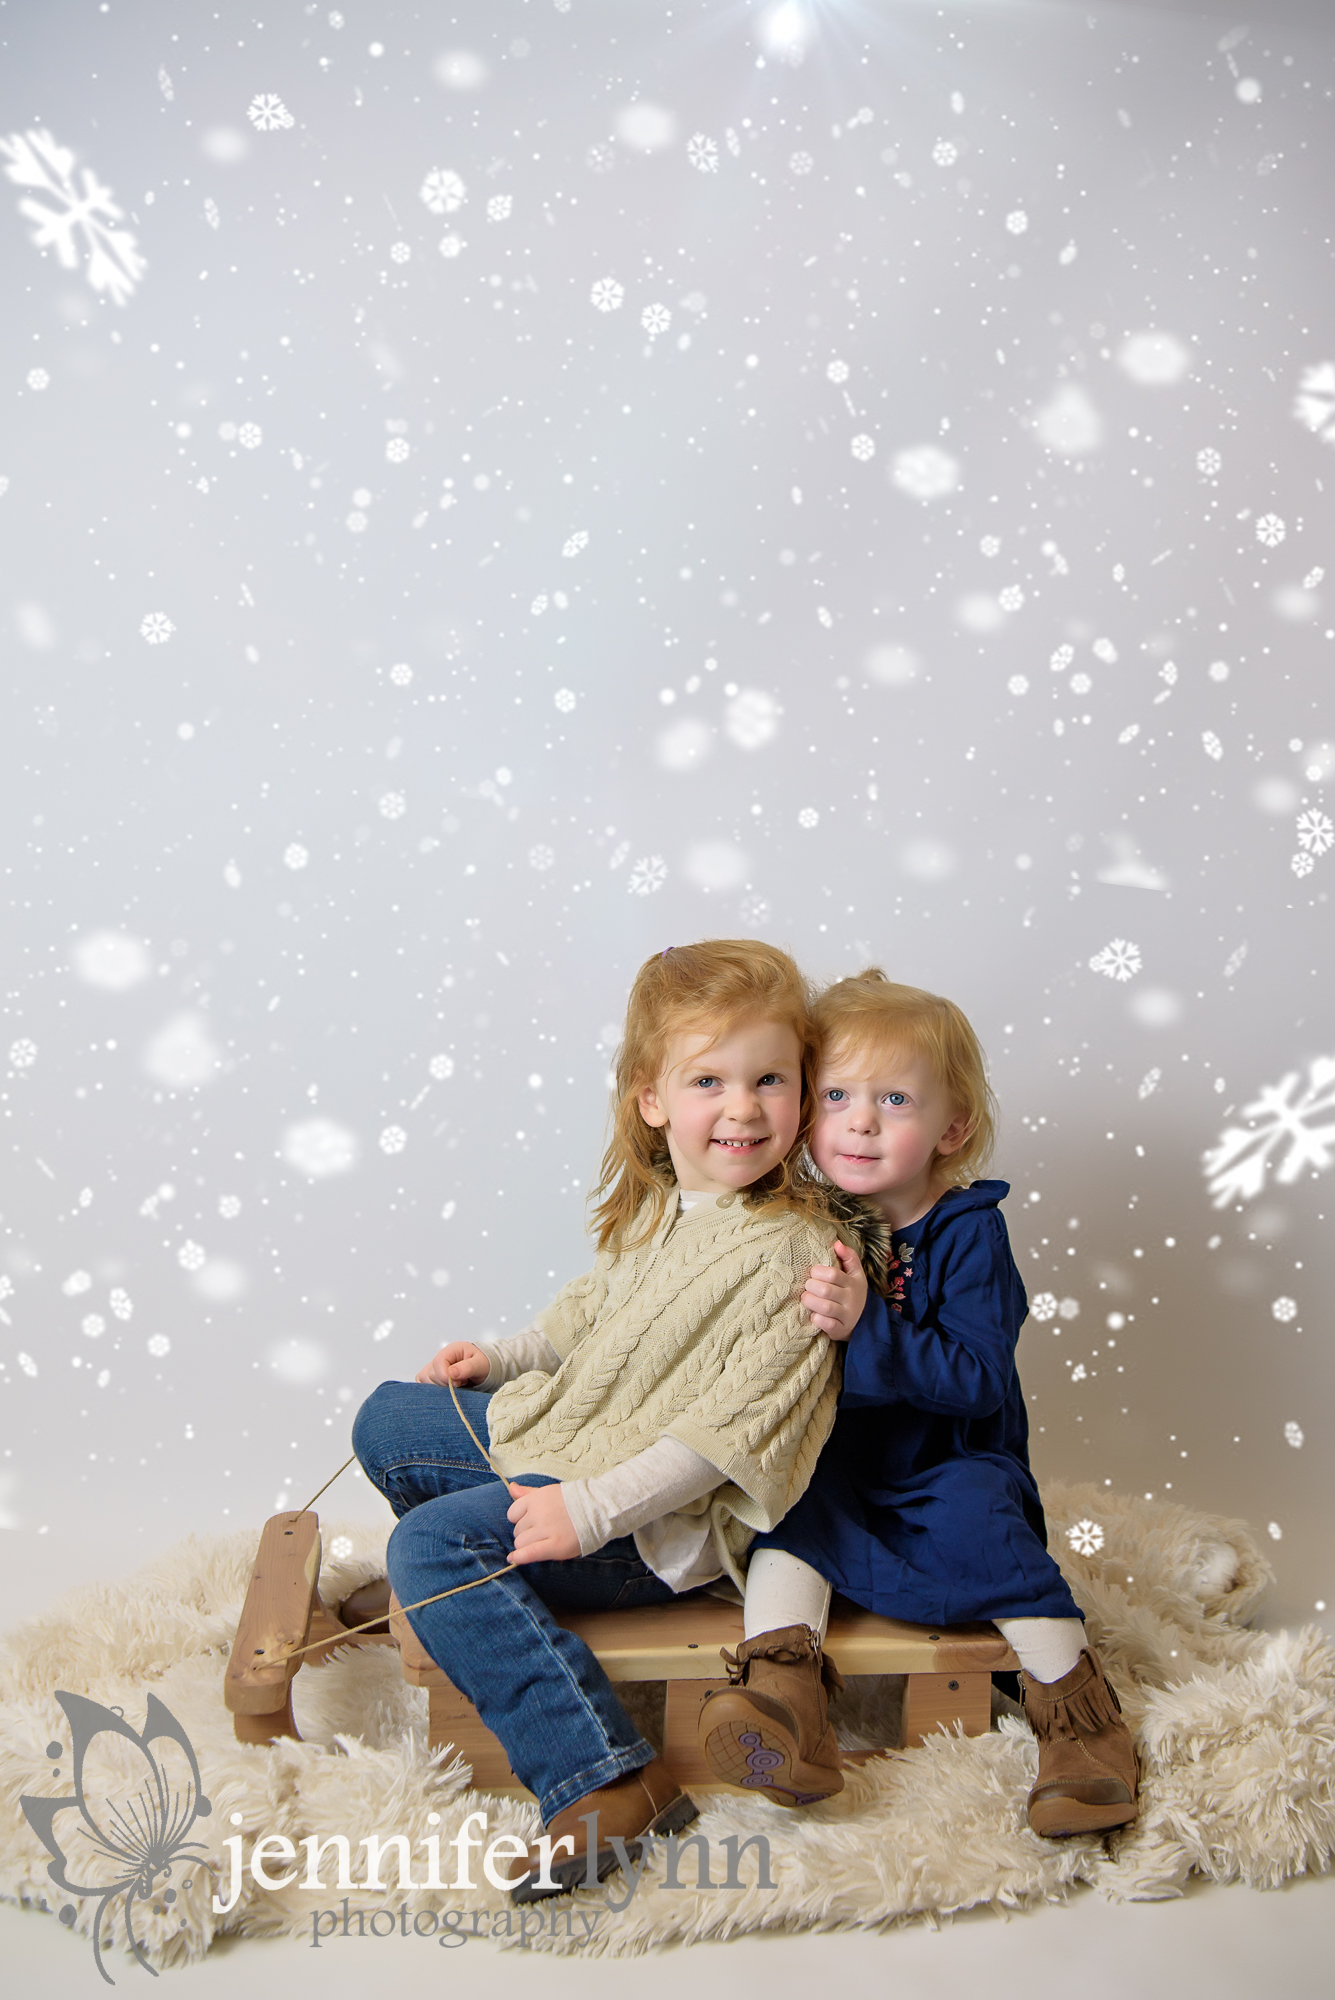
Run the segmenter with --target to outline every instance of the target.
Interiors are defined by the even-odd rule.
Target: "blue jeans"
[[[655,1753],[632,1726],[590,1648],[556,1621],[552,1610],[627,1608],[670,1601],[675,1593],[641,1561],[632,1538],[623,1536],[588,1557],[520,1566],[496,1580],[406,1614],[422,1645],[502,1742],[516,1775],[538,1798],[545,1823],[590,1792],[649,1762]],[[388,1381],[371,1394],[354,1418],[353,1444],[362,1468],[399,1517],[388,1547],[388,1577],[401,1605],[503,1569],[514,1542],[508,1488],[491,1471],[457,1415],[449,1388]],[[487,1393],[460,1390],[460,1403],[485,1444]],[[555,1483],[539,1475],[523,1475],[524,1485]]]

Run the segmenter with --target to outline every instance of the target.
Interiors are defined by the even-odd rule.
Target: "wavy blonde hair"
[[[661,1220],[675,1182],[665,1129],[649,1127],[640,1113],[638,1093],[662,1077],[671,1040],[682,1033],[708,1033],[717,1042],[741,1021],[757,1017],[792,1027],[801,1046],[801,1114],[798,1134],[786,1158],[742,1194],[753,1208],[777,1204],[811,1215],[823,1213],[821,1193],[804,1161],[815,1109],[814,1068],[817,1043],[811,1015],[809,987],[793,960],[780,949],[754,940],[710,940],[670,949],[641,965],[628,1000],[624,1036],[616,1061],[611,1135],[592,1196],[598,1248],[619,1251],[647,1240]],[[641,1227],[629,1233],[643,1210]]]
[[[834,1051],[877,1057],[894,1051],[925,1060],[934,1078],[968,1122],[965,1140],[956,1153],[935,1159],[936,1179],[964,1187],[985,1172],[996,1143],[998,1113],[980,1044],[969,1021],[955,1003],[929,992],[890,981],[881,969],[873,966],[831,985],[817,997],[812,1011],[823,1055]]]

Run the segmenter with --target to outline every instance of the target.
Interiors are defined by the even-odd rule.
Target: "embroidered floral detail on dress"
[[[905,1286],[912,1273],[915,1244],[902,1239],[892,1243],[887,1262],[886,1299],[892,1308],[902,1313],[905,1300]]]

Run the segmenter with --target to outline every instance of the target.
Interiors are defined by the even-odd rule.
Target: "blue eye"
[[[834,1103],[843,1100],[847,1094],[840,1089],[836,1088],[830,1088],[825,1094],[827,1101]]]
[[[767,1073],[760,1078],[758,1087],[773,1086],[778,1085],[782,1079],[775,1073]]]
[[[903,1105],[908,1101],[905,1093],[895,1092],[891,1092],[886,1094],[884,1101],[896,1107]]]

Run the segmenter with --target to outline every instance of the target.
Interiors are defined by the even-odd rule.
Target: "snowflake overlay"
[[[1304,372],[1300,390],[1295,399],[1294,414],[1312,433],[1328,442],[1335,443],[1335,365],[1328,361],[1308,367]]]
[[[434,167],[426,176],[419,190],[419,197],[431,213],[446,214],[457,212],[466,199],[466,186],[461,176],[453,170]]]
[[[1296,828],[1298,841],[1301,848],[1318,857],[1323,856],[1335,843],[1335,826],[1327,815],[1316,809],[1311,809],[1298,816]]]
[[[1105,1534],[1101,1525],[1083,1518],[1066,1531],[1066,1539],[1073,1552],[1083,1556],[1093,1556],[1104,1546]]]
[[[1116,937],[1088,960],[1089,969],[1123,983],[1130,980],[1141,969],[1142,959],[1138,945]]]
[[[1282,1185],[1291,1185],[1305,1167],[1314,1173],[1328,1169],[1335,1158],[1335,1057],[1321,1057],[1311,1063],[1305,1090],[1297,1070],[1288,1074],[1277,1084],[1264,1086],[1256,1100],[1244,1108],[1242,1116],[1251,1122],[1249,1128],[1227,1127],[1218,1145],[1204,1154],[1203,1166],[1216,1209],[1226,1207],[1230,1202],[1251,1200],[1262,1191],[1272,1158],[1282,1153],[1275,1176]]]
[[[661,856],[656,855],[642,858],[634,863],[627,885],[629,893],[641,896],[652,894],[662,887],[667,875],[666,863]]]
[[[265,132],[291,128],[296,121],[280,98],[272,93],[263,93],[255,96],[250,103],[247,114],[252,124],[258,131]]]
[[[94,292],[107,294],[117,305],[125,304],[147,267],[131,232],[110,226],[123,220],[123,213],[89,168],[82,169],[82,191],[74,185],[74,152],[58,145],[44,128],[0,140],[0,157],[7,159],[6,176],[20,186],[38,190],[57,206],[25,196],[18,210],[34,224],[32,240],[42,251],[53,246],[63,269],[76,269],[81,246],[86,256],[86,276]]]

